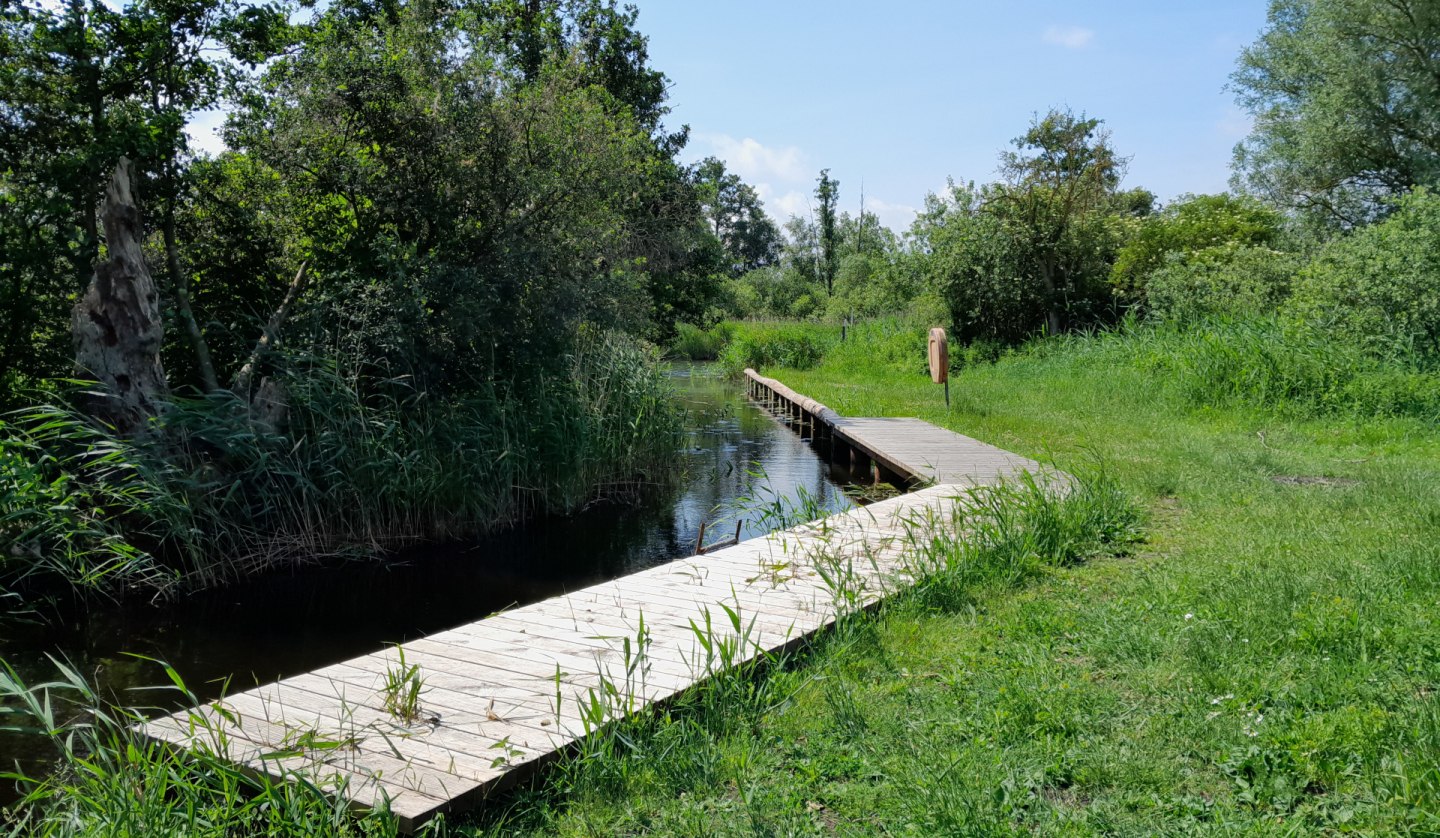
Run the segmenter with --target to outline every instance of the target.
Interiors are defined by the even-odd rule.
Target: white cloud
[[[764,204],[767,212],[776,222],[781,224],[792,215],[809,216],[809,197],[807,193],[797,190],[788,190],[781,192],[768,182],[762,182],[754,185],[758,196]]]
[[[1047,28],[1042,35],[1043,40],[1048,43],[1065,47],[1071,49],[1081,49],[1091,44],[1096,34],[1092,29],[1076,26],[1061,26],[1055,25]]]
[[[738,174],[748,182],[775,180],[786,182],[804,181],[810,174],[804,153],[796,146],[772,147],[748,137],[739,140],[727,134],[701,134],[696,137],[708,145],[714,155],[724,160],[729,170]]]

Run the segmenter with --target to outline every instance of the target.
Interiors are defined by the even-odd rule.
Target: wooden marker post
[[[933,382],[944,384],[945,402],[948,410],[950,402],[948,380],[948,344],[946,331],[942,328],[937,327],[931,329],[929,333],[928,355],[930,372]]]

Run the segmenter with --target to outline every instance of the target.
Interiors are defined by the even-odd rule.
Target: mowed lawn
[[[1113,348],[1035,353],[968,370],[952,379],[952,408],[920,371],[842,368],[764,371],[847,415],[916,416],[1085,475],[1102,469],[1144,510],[1145,540],[1126,551],[1044,571],[1019,585],[985,585],[946,609],[903,598],[867,624],[838,633],[734,702],[736,712],[678,713],[508,799],[465,831],[583,834],[1190,834],[1440,834],[1440,453],[1434,424],[1411,419],[1308,418],[1182,401]]]

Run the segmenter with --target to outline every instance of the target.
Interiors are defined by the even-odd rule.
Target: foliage
[[[22,370],[31,381],[68,373],[69,340],[66,328],[72,296],[86,285],[101,244],[97,220],[97,204],[114,163],[124,154],[137,161],[155,210],[151,229],[168,228],[183,181],[182,160],[188,151],[184,125],[193,114],[213,106],[283,41],[283,19],[277,7],[236,2],[134,2],[123,8],[84,0],[62,4],[15,2],[0,8],[0,13],[0,155],[0,275],[5,278],[0,304],[7,330],[0,338],[0,368]],[[173,242],[167,238],[163,248],[173,254]]]
[[[816,297],[824,292],[806,276],[807,271],[801,269],[787,257],[787,262],[779,267],[764,268],[749,272],[726,283],[725,290],[727,298],[726,315],[745,318],[790,318],[805,319],[813,316],[820,310],[820,301]]]
[[[737,175],[727,172],[722,161],[710,156],[696,165],[693,176],[698,198],[704,213],[726,253],[729,273],[734,276],[771,265],[778,261],[782,242],[779,229],[765,213],[757,192]]]
[[[829,169],[823,169],[817,179],[815,195],[818,216],[816,223],[819,248],[818,264],[820,276],[827,294],[832,293],[834,280],[838,266],[838,240],[836,207],[839,197],[839,182],[830,177]]]
[[[1338,340],[1326,330],[1302,323],[1290,323],[1274,318],[1212,321],[1192,327],[1176,326],[1132,330],[1113,339],[1111,351],[1118,356],[1129,356],[1181,403],[1190,407],[1235,406],[1300,416],[1345,415],[1360,417],[1391,416],[1412,417],[1431,422],[1440,420],[1440,377],[1414,356],[1379,359],[1354,344]]]
[[[829,347],[838,341],[839,328],[818,324],[745,322],[735,324],[731,339],[721,356],[722,365],[733,374],[748,368],[760,369],[766,367],[780,366],[803,369],[811,367],[819,362]]]
[[[1248,317],[1275,312],[1289,295],[1295,275],[1303,263],[1299,256],[1259,246],[1224,244],[1186,253],[1172,253],[1162,266],[1151,272],[1144,282],[1148,313],[1160,319],[1191,323],[1210,316]]]
[[[677,320],[702,320],[719,286],[725,250],[706,224],[691,173],[674,159],[686,137],[663,131],[666,80],[651,67],[634,9],[603,0],[558,3],[334,3],[290,24],[282,7],[239,3],[10,4],[0,11],[0,81],[0,350],[6,387],[50,387],[44,399],[6,390],[0,402],[25,407],[5,424],[2,591],[72,585],[99,591],[162,591],[215,583],[303,555],[374,553],[407,541],[472,533],[655,480],[674,449],[675,414],[652,356],[633,336],[665,337]],[[169,336],[161,348],[175,400],[139,439],[122,440],[78,415],[46,379],[69,372],[69,310],[98,250],[94,221],[99,184],[122,153],[138,161],[148,259],[156,262]],[[223,155],[196,159],[186,146],[186,123],[195,112],[224,103],[231,109]]]
[[[677,357],[694,361],[716,361],[731,339],[735,328],[733,323],[722,322],[707,330],[685,323],[677,324],[677,333],[669,348],[669,353]]]
[[[1016,149],[1001,156],[1003,181],[981,187],[951,184],[949,195],[929,198],[911,233],[927,283],[938,289],[947,302],[956,337],[1018,343],[1041,329],[1054,333],[1070,328],[1085,328],[1111,320],[1114,306],[1107,278],[1127,220],[1135,212],[1146,212],[1153,195],[1118,192],[1124,161],[1116,156],[1099,121],[1056,110],[1035,121],[1028,132],[1014,141]]]
[[[823,363],[828,367],[836,368],[853,367],[857,369],[889,368],[898,373],[909,375],[925,372],[928,368],[928,324],[904,317],[888,317],[853,323],[847,327],[845,339],[830,345],[824,352]]]
[[[1111,281],[1121,293],[1131,300],[1146,302],[1150,276],[1163,267],[1175,256],[1185,259],[1197,252],[1219,247],[1270,247],[1276,244],[1281,234],[1282,218],[1277,211],[1253,198],[1222,193],[1217,195],[1184,196],[1158,213],[1143,220],[1134,234],[1117,253],[1111,272]]]
[[[1236,149],[1237,179],[1266,199],[1303,211],[1325,224],[1347,226],[1362,223],[1388,211],[1386,200],[1416,185],[1434,185],[1440,177],[1440,140],[1432,129],[1440,115],[1440,8],[1423,0],[1271,0],[1267,29],[1242,55],[1233,78],[1239,103],[1255,117],[1254,133]]]
[[[217,584],[279,563],[327,556],[369,554],[422,539],[455,538],[486,531],[532,513],[573,509],[599,494],[620,494],[660,480],[675,450],[680,420],[654,355],[623,336],[589,334],[569,358],[566,377],[497,387],[444,401],[395,379],[383,392],[361,395],[350,379],[320,362],[289,372],[290,411],[285,431],[267,431],[250,420],[247,405],[227,393],[177,403],[164,418],[164,437],[123,441],[63,408],[33,408],[15,417],[6,429],[0,532],[14,539],[0,569],[0,592],[70,585],[105,593],[148,590],[160,596]]]
[[[1382,222],[1330,241],[1297,276],[1295,296],[1288,308],[1291,314],[1339,338],[1383,354],[1416,352],[1431,359],[1440,359],[1440,248],[1440,196],[1423,189],[1399,199],[1394,214]]]

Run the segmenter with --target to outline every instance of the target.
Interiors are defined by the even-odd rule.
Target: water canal
[[[801,438],[744,398],[744,387],[709,366],[675,365],[669,373],[689,417],[680,480],[632,505],[601,501],[572,516],[547,518],[472,542],[413,548],[387,561],[303,567],[160,606],[144,604],[92,609],[59,624],[5,626],[0,652],[32,684],[53,678],[47,655],[66,658],[106,692],[127,703],[156,705],[163,697],[150,691],[135,696],[130,690],[165,682],[161,668],[134,655],[168,661],[203,699],[217,695],[228,679],[230,691],[254,686],[482,618],[503,608],[526,604],[693,554],[701,522],[708,523],[707,542],[732,537],[739,519],[742,539],[771,531],[776,521],[765,512],[778,506],[839,512],[853,504],[841,488],[848,475],[831,467]],[[0,733],[0,771],[19,761],[30,769],[42,764],[48,744]],[[14,788],[0,787],[0,806],[13,799]]]

